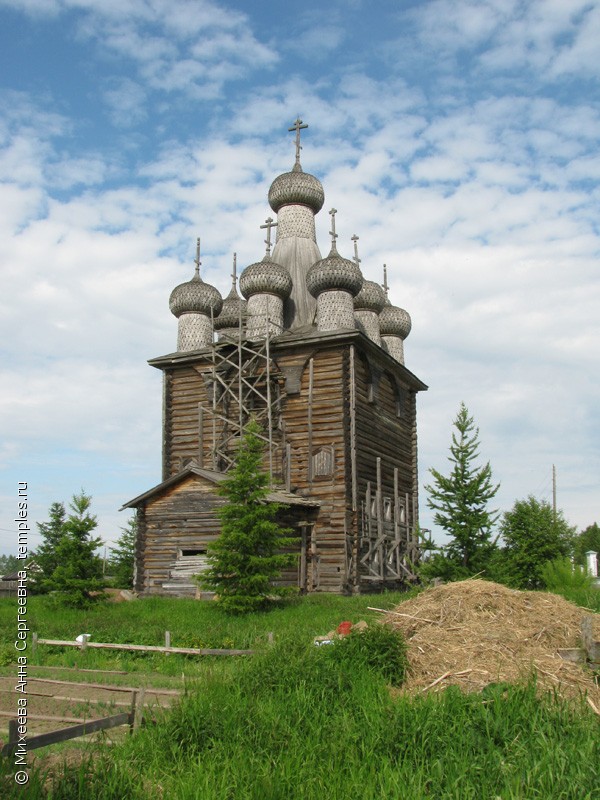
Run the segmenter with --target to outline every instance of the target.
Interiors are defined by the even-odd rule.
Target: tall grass
[[[568,557],[547,562],[543,567],[541,572],[544,583],[549,592],[562,595],[565,599],[600,613],[600,590],[594,584],[593,579],[581,565],[573,565]]]
[[[368,662],[360,654],[338,658],[335,647],[317,648],[296,633],[251,660],[239,661],[235,674],[207,673],[199,686],[155,726],[146,728],[123,744],[98,753],[95,759],[47,777],[45,789],[31,785],[27,797],[53,800],[139,800],[152,797],[170,800],[380,800],[384,798],[458,800],[559,800],[598,800],[600,747],[598,721],[588,709],[570,707],[555,697],[537,698],[535,685],[490,687],[482,694],[464,695],[454,687],[438,695],[392,697],[376,659]],[[382,662],[387,662],[386,647],[380,648]]]

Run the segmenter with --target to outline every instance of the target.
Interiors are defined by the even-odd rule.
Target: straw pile
[[[479,691],[490,683],[526,681],[534,672],[541,690],[556,690],[564,697],[578,697],[584,694],[593,708],[600,709],[600,687],[596,684],[591,670],[581,665],[563,660],[558,653],[558,649],[579,647],[581,643],[581,623],[586,611],[559,596],[548,593],[519,591],[491,582],[473,579],[429,589],[387,613],[383,621],[402,631],[407,641],[410,668],[405,690],[413,692],[442,690],[449,685],[457,685],[468,691]],[[600,639],[600,614],[594,614],[594,639]]]

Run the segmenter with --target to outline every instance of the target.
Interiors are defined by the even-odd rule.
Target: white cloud
[[[589,76],[591,68],[582,62],[598,4],[575,4],[567,14],[558,3],[533,6],[509,2],[420,4],[412,14],[414,43],[428,59],[434,46],[453,89],[446,94],[399,63],[397,72],[363,68],[364,52],[340,65],[331,60],[314,82],[305,77],[282,36],[275,51],[257,40],[259,25],[242,12],[195,1],[20,3],[21,12],[49,11],[79,12],[86,44],[94,41],[105,59],[97,89],[127,133],[122,140],[134,153],[130,164],[116,142],[82,148],[85,125],[49,110],[58,107],[49,95],[6,94],[0,130],[0,260],[4,282],[0,318],[3,352],[1,407],[4,465],[30,469],[44,499],[66,499],[82,484],[97,498],[103,517],[119,524],[114,508],[160,479],[160,375],[143,362],[175,348],[176,322],[167,308],[171,288],[191,275],[196,235],[202,237],[204,279],[229,290],[232,252],[237,251],[239,268],[262,257],[264,236],[258,227],[270,212],[266,199],[270,180],[293,164],[293,135],[285,132],[299,113],[311,126],[303,135],[302,165],[323,180],[327,202],[316,223],[321,250],[328,248],[329,207],[337,206],[341,252],[351,255],[350,235],[357,232],[364,275],[381,282],[383,262],[390,268],[391,300],[409,310],[414,328],[406,343],[407,365],[432,387],[418,400],[422,479],[429,466],[443,467],[454,414],[464,399],[482,429],[482,454],[503,484],[500,506],[536,490],[555,462],[559,469],[559,501],[573,521],[583,526],[594,520],[599,475],[598,364],[600,288],[598,278],[600,174],[596,155],[600,113],[585,96],[565,98],[539,90],[554,74]],[[155,90],[207,98],[197,128],[160,131]],[[545,71],[527,88],[520,79],[502,85],[514,63]],[[224,97],[222,88],[245,71],[255,77],[242,97]],[[480,61],[475,75],[454,70],[452,58],[470,48]],[[476,91],[484,69],[492,70],[492,56],[497,59],[490,91]],[[148,125],[160,145],[155,153],[141,147]],[[503,46],[515,35],[515,61],[504,61]],[[303,30],[317,49],[321,39],[305,19]],[[380,51],[399,33],[392,26],[377,44]],[[286,64],[276,76],[267,71],[278,57]],[[353,34],[345,27],[333,43]],[[119,490],[108,472],[119,475]]]

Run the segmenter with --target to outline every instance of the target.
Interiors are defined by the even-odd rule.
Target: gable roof
[[[223,482],[227,477],[226,473],[203,469],[193,465],[189,465],[181,471],[124,504],[119,510],[124,510],[128,508],[136,508],[151,499],[158,496],[170,488],[193,476],[202,478],[216,485]],[[266,498],[268,502],[291,506],[297,506],[311,508],[320,506],[320,502],[313,499],[298,496],[281,488],[275,487],[268,492]]]

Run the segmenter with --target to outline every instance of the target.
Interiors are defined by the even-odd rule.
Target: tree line
[[[479,431],[463,402],[454,421],[449,458],[451,469],[446,475],[435,469],[430,469],[431,483],[426,486],[428,507],[434,511],[434,521],[448,536],[448,543],[438,547],[430,537],[423,540],[429,555],[421,567],[423,577],[457,580],[478,574],[520,589],[539,589],[547,587],[547,564],[566,559],[573,559],[574,564],[583,567],[587,550],[600,551],[600,529],[595,522],[580,533],[567,522],[562,511],[554,509],[549,502],[530,496],[516,501],[511,509],[501,514],[490,506],[498,491],[500,484],[494,482],[489,462],[479,466]]]

